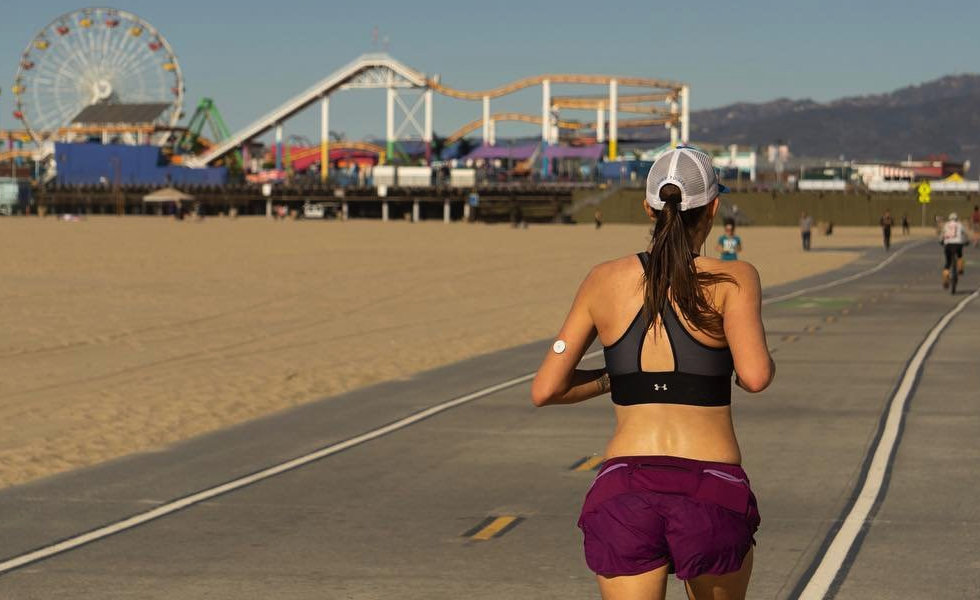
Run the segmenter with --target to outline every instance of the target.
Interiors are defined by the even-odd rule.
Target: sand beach
[[[644,249],[649,228],[637,225],[512,227],[497,225],[355,221],[279,221],[251,218],[178,222],[163,218],[92,217],[75,223],[48,218],[0,218],[0,457],[0,488],[132,453],[151,451],[190,437],[372,383],[411,376],[418,371],[551,336],[557,329],[579,283],[593,264]],[[831,269],[853,260],[860,248],[881,246],[878,228],[837,228],[830,238],[814,232],[814,252],[803,253],[796,228],[745,227],[739,231],[745,245],[742,257],[758,265],[764,285],[773,285]]]

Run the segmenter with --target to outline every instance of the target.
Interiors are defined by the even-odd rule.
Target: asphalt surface
[[[593,577],[585,566],[575,520],[596,459],[614,427],[608,398],[573,406],[536,409],[530,404],[528,382],[485,396],[360,445],[139,526],[0,575],[0,598],[209,598],[598,598]],[[932,243],[912,247],[881,270],[856,280],[767,306],[763,312],[779,375],[762,395],[733,392],[736,424],[744,458],[762,513],[750,598],[788,598],[808,573],[860,483],[864,463],[892,393],[912,354],[941,317],[980,284],[980,264],[969,264],[957,298],[939,288],[940,250]],[[369,387],[151,453],[142,454],[0,491],[0,560],[10,558],[360,434],[439,403],[532,372],[549,344],[541,342],[465,361],[400,381]],[[980,323],[980,299],[955,318],[928,359],[910,405],[884,497],[835,587],[837,598],[980,597],[980,549],[976,434],[980,419],[976,332]],[[771,298],[863,271],[886,257],[876,249],[841,270],[764,292]],[[684,598],[680,583],[671,579],[668,598]],[[976,263],[980,254],[970,248],[966,256]]]

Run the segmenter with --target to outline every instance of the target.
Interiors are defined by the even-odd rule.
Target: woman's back
[[[686,369],[675,356],[675,348],[690,348],[684,355],[688,371],[698,371],[690,366],[699,350],[706,363],[701,369],[715,369],[729,361],[727,373],[716,373],[730,386],[731,358],[726,337],[714,337],[694,327],[684,316],[675,302],[670,302],[648,331],[642,310],[644,298],[643,283],[644,271],[643,256],[633,255],[597,266],[590,278],[594,287],[589,308],[594,320],[599,340],[607,350],[607,368],[614,374],[609,355],[615,351],[625,363],[634,352],[638,358],[635,370],[645,373],[667,373]],[[667,455],[738,464],[740,455],[732,424],[730,408],[725,392],[701,400],[674,396],[665,403],[656,397],[671,393],[666,384],[650,383],[651,390],[637,389],[616,399],[617,430],[606,448],[605,456],[646,455]],[[729,275],[736,283],[718,283],[704,290],[713,308],[723,315],[727,298],[738,291],[738,286],[752,268],[745,263],[699,257],[694,261],[699,271]]]

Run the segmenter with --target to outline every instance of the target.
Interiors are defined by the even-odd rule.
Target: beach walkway
[[[529,378],[549,343],[542,341],[347,393],[150,453],[135,455],[0,491],[0,598],[31,598],[529,598],[599,597],[591,574],[584,565],[576,515],[614,421],[608,399],[601,398],[573,407],[535,409],[529,402]],[[970,300],[980,281],[976,249],[955,297],[939,289],[939,248],[933,243],[909,243],[886,255],[877,248],[837,271],[766,290],[765,320],[779,375],[769,390],[753,397],[735,389],[733,403],[745,464],[759,499],[762,515],[750,598],[795,598],[819,573],[837,598],[968,597],[980,596],[980,553],[976,431],[980,417],[976,332],[980,330],[980,300]],[[680,584],[672,578],[668,598],[685,598]],[[853,525],[857,536],[841,541]],[[935,328],[950,313],[945,329]]]

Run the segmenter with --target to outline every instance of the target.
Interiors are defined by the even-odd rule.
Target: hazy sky
[[[485,89],[525,76],[548,72],[621,74],[679,80],[690,84],[692,108],[708,108],[742,100],[759,101],[782,96],[826,100],[847,95],[882,92],[948,74],[980,71],[980,1],[934,1],[684,2],[592,0],[466,2],[424,1],[237,1],[135,0],[115,4],[148,20],[172,43],[185,76],[188,115],[202,95],[214,98],[233,131],[372,47],[372,27],[389,39],[389,54],[420,71],[440,74],[445,84],[464,89]],[[16,2],[0,0],[0,129],[13,125],[10,89],[20,54],[37,30],[62,13],[81,7],[75,1]],[[348,91],[333,96],[330,128],[356,138],[384,133],[384,95],[382,91]],[[435,130],[442,135],[481,115],[481,104],[442,98],[435,101]],[[492,110],[540,111],[540,92],[536,89],[492,105]],[[287,132],[312,134],[318,130],[315,108],[287,124]],[[538,130],[532,125],[499,126],[498,135],[533,135]],[[586,91],[556,86],[553,93]]]

